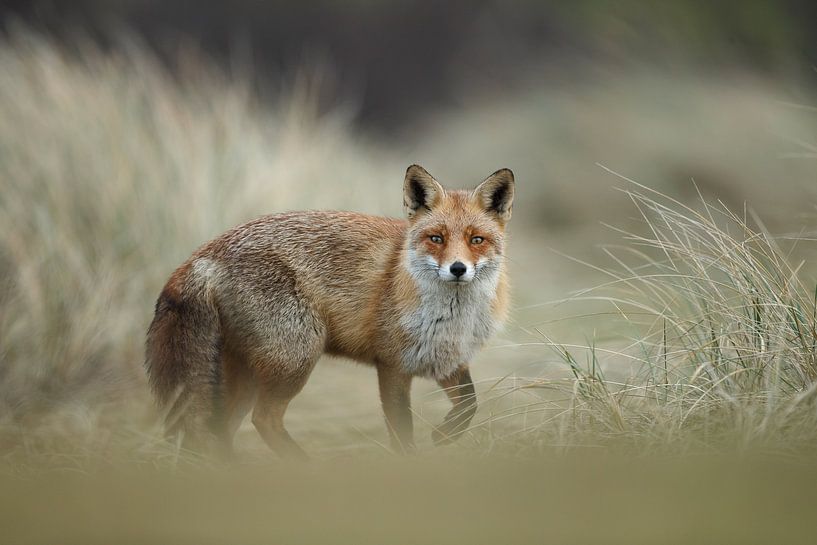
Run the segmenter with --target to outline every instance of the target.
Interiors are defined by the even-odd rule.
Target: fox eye
[[[471,238],[471,244],[478,245],[483,243],[484,242],[484,238],[479,236],[475,236]]]
[[[432,242],[436,244],[442,244],[443,242],[443,237],[439,235],[432,235],[429,237]]]

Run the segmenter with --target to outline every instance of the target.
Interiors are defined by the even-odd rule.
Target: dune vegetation
[[[817,289],[814,109],[791,101],[770,82],[743,76],[713,81],[692,75],[673,82],[652,74],[520,91],[515,100],[494,100],[489,93],[464,96],[462,109],[436,112],[395,142],[356,129],[352,107],[323,111],[313,106],[314,72],[307,70],[273,95],[260,96],[250,77],[225,73],[192,51],[180,56],[171,71],[136,42],[107,53],[86,42],[68,54],[42,36],[22,28],[0,42],[0,473],[7,479],[118,468],[131,470],[209,467],[209,462],[164,441],[143,372],[143,342],[156,297],[166,277],[195,247],[229,227],[265,213],[302,208],[350,209],[389,215],[400,215],[402,173],[410,162],[423,163],[449,185],[474,184],[501,165],[515,168],[519,185],[508,260],[516,293],[510,322],[473,365],[482,405],[472,428],[456,446],[433,450],[428,433],[447,408],[444,394],[430,384],[418,384],[414,396],[420,453],[406,474],[418,476],[423,462],[439,469],[452,460],[471,459],[486,474],[490,454],[530,467],[544,456],[579,473],[589,451],[660,460],[699,455],[761,455],[800,461],[812,459],[817,445]],[[288,415],[290,430],[325,468],[371,461],[382,478],[390,461],[372,370],[329,359],[321,364]],[[254,467],[280,476],[282,470],[247,422],[238,437],[240,480],[252,489]],[[102,532],[85,543],[117,534]]]

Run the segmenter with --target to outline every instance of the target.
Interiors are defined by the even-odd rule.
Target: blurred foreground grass
[[[136,45],[113,55],[88,46],[68,57],[43,38],[23,31],[0,45],[0,464],[3,527],[15,542],[107,542],[127,534],[133,542],[266,542],[271,534],[290,542],[378,542],[495,541],[579,543],[594,537],[620,535],[627,544],[660,534],[660,542],[796,542],[806,534],[815,474],[798,463],[813,456],[817,438],[814,260],[815,118],[809,110],[786,107],[770,82],[644,77],[632,82],[604,75],[599,86],[545,87],[508,101],[474,97],[464,112],[443,112],[417,124],[418,139],[391,144],[358,134],[344,110],[318,115],[311,107],[308,85],[295,84],[271,103],[260,103],[247,82],[213,70],[192,54],[171,76]],[[320,462],[302,469],[278,465],[248,425],[238,434],[238,466],[219,470],[163,441],[142,372],[142,342],[156,295],[167,276],[197,245],[235,224],[264,213],[301,208],[335,208],[398,215],[402,172],[411,162],[422,162],[452,186],[474,183],[496,167],[513,166],[520,183],[509,260],[517,300],[510,325],[473,365],[482,405],[471,432],[453,449],[430,452],[427,433],[447,409],[445,395],[419,380],[414,397],[421,456],[395,461],[382,448],[385,436],[372,370],[335,361],[323,362],[288,414],[289,429]],[[662,192],[617,178],[594,164],[618,162]],[[790,237],[773,237],[741,207],[747,197],[762,219]],[[601,220],[624,228],[624,235],[598,227]],[[597,246],[624,237],[625,247],[601,249]],[[638,466],[617,457],[637,456]]]
[[[570,458],[544,458],[534,461],[453,459],[439,456],[338,465],[322,462],[298,467],[271,465],[249,471],[241,468],[173,473],[149,471],[86,476],[66,474],[41,476],[31,481],[0,480],[0,519],[4,543],[149,544],[286,543],[393,544],[479,543],[562,544],[607,543],[725,544],[812,543],[817,524],[812,514],[817,495],[817,475],[812,465],[797,466],[770,460],[721,458],[636,462],[606,455],[582,453]]]

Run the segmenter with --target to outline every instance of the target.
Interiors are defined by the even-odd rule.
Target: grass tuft
[[[593,341],[584,346],[562,344],[535,330],[545,346],[550,347],[569,369],[574,379],[567,385],[545,380],[526,385],[568,390],[570,411],[560,415],[570,445],[592,436],[596,442],[616,442],[641,449],[680,453],[750,449],[791,450],[817,446],[817,350],[817,292],[800,274],[803,263],[790,263],[788,255],[749,213],[737,215],[721,203],[712,204],[701,198],[697,209],[631,181],[635,188],[624,191],[641,214],[643,224],[638,233],[621,231],[629,245],[608,251],[616,266],[604,270],[610,280],[599,287],[579,293],[575,299],[598,301],[612,306],[619,317],[619,330],[635,332],[624,347],[600,349]],[[604,369],[611,369],[627,379],[605,377]]]

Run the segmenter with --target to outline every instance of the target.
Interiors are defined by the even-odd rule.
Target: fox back
[[[295,212],[266,216],[237,227],[199,248],[170,278],[159,297],[147,340],[147,366],[151,384],[161,405],[166,406],[168,431],[183,431],[187,440],[198,444],[216,437],[227,450],[241,420],[251,408],[255,426],[270,446],[281,453],[304,455],[283,427],[283,414],[290,399],[300,391],[320,355],[326,352],[376,366],[389,430],[398,451],[411,446],[408,386],[414,376],[430,377],[447,387],[471,389],[468,362],[501,323],[507,304],[507,284],[504,271],[505,225],[510,218],[514,187],[512,172],[499,170],[472,191],[447,191],[420,166],[409,167],[404,182],[405,219],[394,219],[347,212]],[[472,414],[476,403],[468,402]]]

